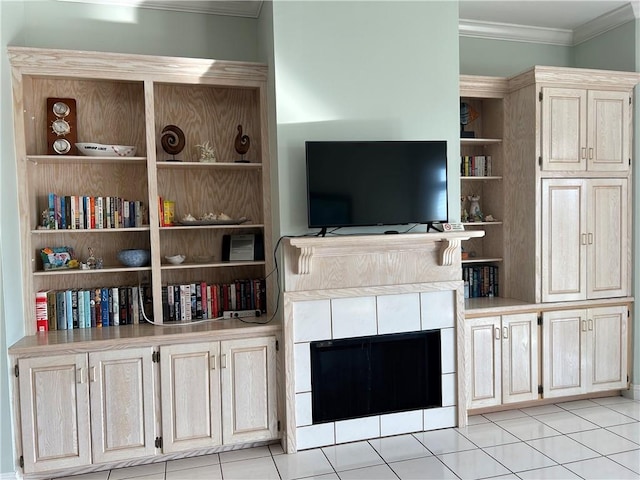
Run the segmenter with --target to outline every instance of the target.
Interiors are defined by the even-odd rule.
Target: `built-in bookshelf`
[[[465,127],[460,140],[460,218],[466,230],[485,230],[484,237],[472,238],[462,243],[463,279],[465,283],[465,297],[470,298],[495,297],[499,295],[499,279],[504,257],[504,233],[503,229],[504,213],[503,191],[504,133],[504,100],[506,93],[506,83],[504,79],[491,77],[461,76],[460,83],[460,102],[473,112],[472,119]],[[472,199],[476,199],[479,210],[472,204]],[[467,305],[471,306],[472,302],[467,301]]]
[[[14,111],[19,203],[25,335],[36,333],[36,293],[42,291],[93,291],[104,288],[149,286],[152,306],[148,311],[156,323],[169,321],[162,295],[168,285],[229,284],[243,280],[264,280],[272,269],[269,161],[266,106],[266,67],[260,64],[15,47],[9,47],[9,58],[13,71]],[[47,104],[49,98],[73,98],[76,106],[75,133],[79,142],[135,146],[135,156],[90,156],[49,154]],[[224,260],[222,253],[224,236],[254,234],[265,248],[263,254],[253,259],[238,261]],[[47,248],[69,248],[78,260],[68,268],[45,270],[40,251]],[[177,126],[184,135],[184,148],[177,154],[167,153],[162,145],[163,131],[169,125]],[[117,257],[122,249],[142,249],[151,251],[149,264],[137,267],[124,266]],[[172,224],[162,224],[158,204],[160,198],[172,200],[175,210]],[[234,147],[240,126],[251,142],[247,154],[239,154]],[[201,218],[210,213],[232,221],[181,223],[182,218]],[[201,161],[202,144],[211,145],[217,161]],[[183,254],[186,260],[177,266],[166,262],[166,256]],[[74,205],[73,219],[61,209],[61,199]],[[265,298],[264,312],[272,311],[272,298]],[[100,268],[87,261],[91,255],[100,260]]]

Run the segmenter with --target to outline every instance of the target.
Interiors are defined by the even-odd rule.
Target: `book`
[[[95,314],[95,324],[94,326],[99,328],[102,327],[102,317],[101,294],[101,288],[96,288],[93,293]]]
[[[134,324],[139,324],[140,319],[139,296],[139,288],[135,285],[131,290],[132,322]]]
[[[35,305],[36,309],[36,330],[39,332],[44,332],[49,330],[48,305],[47,294],[49,292],[42,290],[37,292],[36,293]]]
[[[78,291],[74,289],[75,290],[71,290],[71,295],[72,317],[72,324],[74,329],[79,328],[79,323],[78,300]]]
[[[84,293],[81,289],[76,293],[77,297],[77,308],[78,324],[78,328],[85,328],[85,314]]]
[[[73,319],[72,290],[65,290],[65,305],[66,327],[67,329],[71,330],[74,328]]]
[[[91,317],[91,292],[88,290],[83,290],[84,310],[85,315],[84,318],[84,322],[85,328],[92,328]]]
[[[129,323],[128,318],[128,312],[129,308],[128,303],[128,287],[123,286],[118,288],[119,299],[118,303],[119,307],[119,321],[120,325],[125,325]]]
[[[110,325],[116,326],[120,326],[120,317],[119,294],[119,287],[112,287],[110,290],[110,297],[112,318],[110,321]]]
[[[56,292],[56,309],[57,329],[62,330],[67,328],[65,306],[65,296],[66,298],[65,292],[61,290]]]
[[[57,314],[56,307],[57,301],[56,299],[57,295],[56,291],[51,290],[47,292],[47,302],[49,325],[49,330],[57,330]]]
[[[102,327],[106,327],[110,326],[110,314],[109,293],[109,289],[104,286],[101,290],[101,309]]]

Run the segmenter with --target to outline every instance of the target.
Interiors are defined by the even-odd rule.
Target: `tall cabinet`
[[[267,67],[262,64],[153,56],[9,47],[8,52],[13,78],[13,100],[24,313],[19,320],[26,336],[8,349],[14,374],[13,393],[16,468],[28,479],[45,473],[58,476],[163,459],[216,451],[223,445],[235,448],[279,439],[276,370],[279,323],[275,317],[275,289],[269,274],[273,270],[267,107]],[[260,317],[169,325],[167,285],[199,285],[227,284],[236,286],[239,309],[241,288],[250,279],[262,281]],[[110,306],[115,313],[116,289],[138,290],[140,302],[122,313],[134,321],[59,329],[55,318],[49,319],[48,333],[36,328],[36,297],[39,292],[69,292],[71,309],[81,318],[81,292],[90,291],[88,307],[96,314],[94,291],[113,291]],[[85,157],[71,145],[69,152],[51,150],[51,136],[55,140],[75,137],[73,142],[135,147],[134,155],[114,152]],[[89,208],[90,215],[68,217],[94,220],[60,224],[55,197],[77,198],[76,209]],[[124,200],[134,203],[138,221],[97,222],[97,199],[113,206],[114,219],[127,216]],[[77,262],[88,268],[48,268],[42,249],[75,254]],[[150,260],[141,266],[125,266],[117,254],[126,248],[149,250]],[[253,240],[253,255],[237,257],[224,248],[236,237]],[[173,224],[164,221],[165,199],[175,208]],[[166,256],[185,255],[183,264],[167,263]],[[213,149],[215,160],[201,155],[206,146]],[[51,107],[58,101],[71,109]],[[61,121],[52,123],[51,113],[57,114]],[[218,312],[209,311],[208,320],[214,320]],[[139,317],[130,313],[140,306]]]
[[[467,299],[465,313],[468,384],[470,409],[493,407],[506,403],[627,389],[630,358],[628,331],[631,323],[632,228],[633,203],[632,178],[633,89],[640,81],[640,73],[537,66],[510,78],[461,76],[461,101],[475,107],[478,117],[467,129],[481,131],[480,138],[461,138],[461,155],[487,155],[499,159],[496,179],[461,177],[461,192],[481,191],[489,210],[498,212],[499,229],[493,223],[466,224],[467,228],[484,228],[488,233],[481,243],[467,245],[477,254],[466,262],[489,261],[499,266],[500,286],[498,298]],[[529,315],[528,332],[518,343],[531,348],[508,352],[512,356],[505,360],[505,320],[513,315]],[[526,373],[522,397],[505,397],[505,362],[520,365],[519,371]],[[499,253],[494,259],[487,256],[487,251]],[[499,138],[487,140],[488,132]]]

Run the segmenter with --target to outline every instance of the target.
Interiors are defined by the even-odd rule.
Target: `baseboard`
[[[634,400],[640,400],[640,384],[631,384],[629,390],[623,391],[622,394],[625,397],[630,398]]]

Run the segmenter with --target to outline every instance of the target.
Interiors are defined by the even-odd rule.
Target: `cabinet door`
[[[586,393],[586,357],[584,353],[587,329],[586,310],[578,310],[543,312],[542,340],[543,344],[542,352],[543,376],[543,397],[548,398]]]
[[[542,88],[541,124],[542,130],[541,140],[542,156],[542,169],[549,171],[585,171],[587,164],[587,150],[586,146],[587,124],[587,99],[586,90],[580,89],[558,88]]]
[[[262,337],[264,338],[241,339],[221,342],[222,411],[223,443],[228,444],[277,438],[276,368],[275,337]]]
[[[629,250],[628,227],[628,196],[626,179],[591,179],[588,184],[588,232],[587,236],[588,249],[587,294],[589,298],[602,298],[629,295],[629,268],[631,261],[631,254]]]
[[[219,350],[219,342],[164,346],[160,348],[161,405],[163,452],[167,453],[189,449],[215,446],[221,444],[220,414],[220,382],[217,361]]]
[[[83,466],[91,463],[91,443],[89,421],[89,398],[88,365],[86,354],[71,354],[50,357],[19,359],[19,385],[21,402],[22,442],[25,474],[49,470]]]
[[[542,260],[541,271],[542,302],[582,300],[586,298],[586,272],[587,260],[586,255],[587,241],[585,181],[577,179],[543,179],[542,184],[542,195],[541,256]]]
[[[468,357],[467,366],[468,378],[471,383],[468,387],[469,395],[469,408],[477,408],[501,404],[501,328],[500,316],[489,317],[465,320],[465,329]]]
[[[627,328],[628,319],[626,306],[614,306],[591,309],[587,313],[587,350],[587,392],[627,388],[627,376],[628,364],[627,347],[628,343]]]
[[[630,147],[630,129],[631,123],[629,93],[623,92],[597,91],[588,91],[588,137],[587,144],[588,170],[599,171],[629,171]]]
[[[538,390],[539,378],[538,363],[539,365],[537,316],[534,312],[525,314],[507,315],[502,316],[502,403],[508,403],[535,400],[539,397]]]
[[[91,403],[91,422],[93,446],[93,461],[97,463],[122,460],[155,454],[154,407],[155,399],[152,359],[153,348],[149,347],[94,353],[89,354],[89,368],[91,387],[90,397]]]

